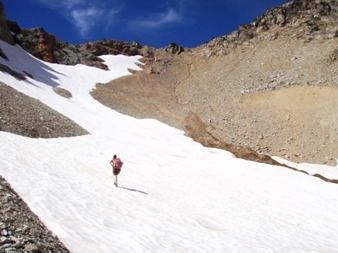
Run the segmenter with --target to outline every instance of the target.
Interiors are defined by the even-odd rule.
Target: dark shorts
[[[119,169],[113,169],[113,173],[114,175],[118,175],[119,174],[121,170]]]

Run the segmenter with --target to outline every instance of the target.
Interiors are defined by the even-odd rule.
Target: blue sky
[[[258,16],[265,13],[268,9],[285,3],[285,0],[259,0],[255,1],[249,0],[171,0],[127,0],[123,1],[115,0],[2,0],[7,18],[16,21],[23,28],[43,27],[48,32],[53,34],[62,41],[75,44],[106,39],[120,40],[129,42],[137,41],[144,45],[148,45],[158,48],[166,46],[170,43],[174,42],[184,47],[192,48],[202,44],[213,38],[230,33],[240,25],[251,22]]]

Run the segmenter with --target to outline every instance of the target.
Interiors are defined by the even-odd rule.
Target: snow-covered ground
[[[0,46],[10,61],[0,58],[0,62],[19,72],[25,71],[33,75],[34,79],[19,81],[7,74],[0,72],[0,80],[25,94],[38,99],[76,122],[92,134],[80,137],[49,139],[32,139],[0,131],[0,173],[12,186],[40,218],[61,240],[73,252],[127,253],[134,252],[193,252],[314,252],[338,252],[338,185],[285,168],[236,159],[233,155],[225,151],[204,147],[185,136],[183,132],[151,119],[138,120],[109,109],[96,101],[89,94],[97,82],[104,83],[121,76],[129,74],[127,68],[138,70],[139,57],[109,56],[102,57],[110,67],[110,72],[84,66],[64,66],[42,62],[28,54],[19,47],[0,42]],[[329,178],[338,179],[338,167],[304,164],[293,164],[294,167],[314,173],[320,173]],[[109,161],[116,152],[125,163],[119,178],[120,188],[115,188]],[[66,99],[58,95],[52,90],[54,85],[72,92],[73,98]]]

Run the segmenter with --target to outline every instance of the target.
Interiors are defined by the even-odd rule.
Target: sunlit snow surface
[[[71,251],[76,253],[95,252],[105,253],[156,252],[301,252],[338,252],[338,185],[325,182],[319,179],[281,167],[256,163],[234,158],[232,154],[221,150],[206,148],[186,137],[183,132],[151,119],[138,120],[111,110],[94,100],[89,93],[98,82],[103,83],[130,73],[127,69],[140,70],[136,64],[141,57],[103,56],[111,71],[105,71],[80,65],[66,66],[42,62],[24,52],[21,48],[0,42],[1,47],[10,61],[0,58],[0,62],[19,72],[26,71],[34,77],[21,82],[0,71],[0,80],[25,94],[38,99],[76,122],[92,134],[80,137],[49,139],[32,139],[0,131],[0,172],[40,218],[61,240]],[[293,164],[303,170],[323,174],[328,177],[338,179],[338,168],[306,164]],[[120,188],[115,188],[109,162],[115,152],[124,160],[124,166],[119,176]],[[52,90],[54,85],[72,92],[73,98],[66,99],[58,95]]]

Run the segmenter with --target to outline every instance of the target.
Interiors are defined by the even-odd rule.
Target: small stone
[[[20,251],[18,251],[14,248],[7,248],[6,250],[5,248],[5,253],[17,253]]]
[[[35,244],[29,243],[25,248],[24,250],[30,253],[39,253],[39,250]]]

